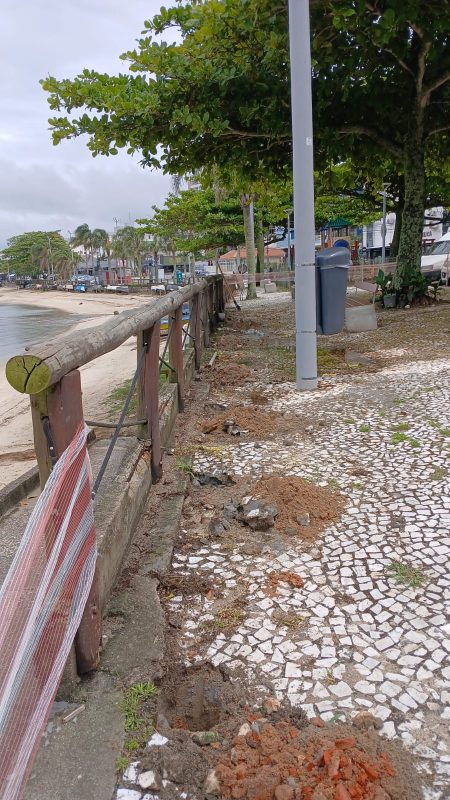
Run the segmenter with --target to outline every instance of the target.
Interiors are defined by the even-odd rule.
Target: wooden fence
[[[140,426],[140,437],[151,441],[150,465],[153,480],[160,478],[162,473],[159,385],[161,318],[169,316],[170,336],[168,345],[171,382],[177,382],[179,409],[184,407],[184,346],[194,347],[195,368],[200,366],[203,347],[209,345],[210,332],[224,308],[223,280],[221,276],[211,276],[153,302],[121,313],[99,326],[67,335],[47,344],[38,344],[27,347],[25,353],[13,357],[7,362],[6,375],[9,382],[18,392],[29,394],[33,426],[34,443],[39,472],[41,487],[45,485],[54,464],[71,441],[84,416],[82,402],[80,367],[117,348],[133,335],[138,337],[137,357],[140,368],[138,380],[138,419]],[[101,610],[99,606],[99,587],[97,573],[75,642],[77,662],[80,672],[88,672],[98,664],[101,637]],[[182,308],[185,302],[190,302],[189,330],[183,325]]]

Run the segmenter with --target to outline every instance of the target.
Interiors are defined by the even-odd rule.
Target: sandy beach
[[[83,330],[100,324],[117,312],[151,302],[152,298],[130,295],[84,295],[54,291],[46,293],[2,288],[0,294],[0,305],[21,305],[57,309],[73,316],[73,325],[68,317],[68,331]],[[8,384],[5,375],[5,362],[0,367],[0,489],[35,465],[29,397],[18,393]],[[81,368],[84,410],[86,418],[103,418],[106,412],[102,405],[115,387],[119,386],[132,375],[136,361],[136,339],[132,337],[116,350],[97,359]]]

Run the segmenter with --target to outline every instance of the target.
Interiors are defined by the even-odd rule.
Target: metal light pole
[[[287,235],[288,253],[288,257],[287,262],[288,270],[291,271],[292,267],[291,251],[291,247],[290,224],[290,217],[291,211],[289,210],[285,213],[287,213]]]
[[[291,76],[293,151],[294,211],[296,235],[295,260],[295,305],[296,327],[296,378],[297,388],[301,391],[317,389],[316,291],[315,274],[315,241],[312,104],[310,36],[309,0],[289,0],[289,25]]]

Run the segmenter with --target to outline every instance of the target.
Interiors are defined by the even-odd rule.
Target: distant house
[[[224,272],[237,272],[241,268],[246,266],[247,258],[247,252],[245,247],[241,247],[238,252],[235,248],[220,256],[219,261],[221,267]],[[281,248],[267,246],[264,250],[264,256],[265,266],[278,266],[284,263],[286,256],[285,252]]]

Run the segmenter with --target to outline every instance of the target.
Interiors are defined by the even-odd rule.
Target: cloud
[[[53,147],[47,121],[50,114],[45,95],[38,81],[48,73],[60,78],[72,77],[86,67],[113,74],[126,71],[126,64],[118,58],[122,52],[133,47],[143,28],[143,21],[159,11],[160,0],[130,0],[125,4],[119,0],[52,0],[25,0],[21,3],[11,3],[2,8],[2,24],[0,34],[0,64],[2,79],[0,98],[0,173],[2,177],[0,197],[0,248],[8,237],[27,230],[49,229],[71,230],[82,222],[112,230],[114,216],[126,224],[138,217],[148,215],[153,203],[161,204],[169,189],[169,178],[161,173],[141,169],[137,159],[122,153],[113,158],[93,158],[81,139]]]

